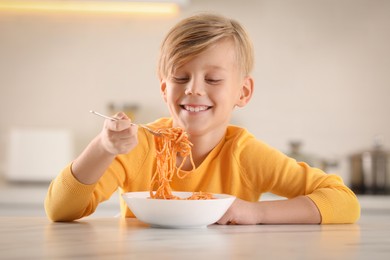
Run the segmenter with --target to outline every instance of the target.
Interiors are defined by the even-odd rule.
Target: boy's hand
[[[226,225],[230,224],[234,224],[251,225],[260,223],[258,207],[259,203],[246,201],[236,198],[232,205],[217,223]]]
[[[125,154],[132,150],[138,143],[137,135],[138,125],[132,124],[130,119],[122,112],[118,112],[114,117],[119,119],[115,121],[107,119],[105,120],[103,129],[100,135],[100,141],[105,151],[113,155]]]

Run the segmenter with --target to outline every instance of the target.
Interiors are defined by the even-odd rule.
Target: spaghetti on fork
[[[155,130],[161,135],[154,136],[157,164],[156,171],[152,178],[150,188],[150,198],[155,199],[165,199],[169,200],[176,199],[182,199],[172,194],[170,183],[175,175],[182,179],[186,177],[191,171],[181,175],[180,171],[187,159],[189,159],[192,166],[192,171],[195,167],[192,156],[191,149],[193,144],[189,140],[188,135],[182,128],[176,127],[178,128],[168,128]],[[207,199],[212,199],[213,197],[211,193],[203,192],[194,192],[193,195],[186,199],[192,200]],[[180,165],[177,167],[177,155],[181,156],[183,159]]]

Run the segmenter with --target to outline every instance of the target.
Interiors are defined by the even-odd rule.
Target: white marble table
[[[232,226],[212,225],[206,228],[196,229],[168,229],[152,228],[134,219],[88,217],[79,221],[70,223],[52,223],[44,217],[0,217],[0,259],[157,259],[290,259],[390,259],[390,212],[385,210],[363,212],[363,216],[357,224],[343,225],[276,225]]]

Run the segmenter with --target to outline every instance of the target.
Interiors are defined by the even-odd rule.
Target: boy
[[[346,187],[338,176],[327,174],[304,163],[299,163],[258,140],[246,130],[229,124],[232,112],[235,107],[243,107],[250,101],[255,83],[250,75],[253,65],[253,49],[249,37],[239,23],[230,19],[210,14],[200,14],[185,19],[172,28],[162,43],[158,72],[162,97],[168,107],[171,117],[160,119],[148,125],[155,128],[182,127],[188,134],[190,140],[193,144],[192,153],[196,169],[184,179],[174,178],[171,183],[172,190],[185,191],[202,191],[235,195],[237,198],[225,215],[217,222],[220,224],[299,223],[354,223],[360,216],[360,207],[356,197],[351,190]],[[149,190],[150,181],[156,168],[154,140],[151,134],[132,124],[125,114],[117,113],[118,121],[106,120],[102,131],[70,165],[51,183],[45,202],[45,206],[48,217],[54,221],[71,221],[92,214],[99,203],[107,199],[119,188],[124,192]],[[260,202],[259,198],[263,192],[271,192],[287,198],[287,200]],[[129,217],[133,216],[123,201],[121,201],[121,212],[123,216]],[[181,170],[188,171],[192,169],[189,161]],[[177,158],[179,165],[182,157]]]

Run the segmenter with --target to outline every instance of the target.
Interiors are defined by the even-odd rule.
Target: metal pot
[[[354,154],[350,156],[351,182],[351,187],[354,192],[358,194],[390,194],[390,151],[385,151],[382,147],[382,143],[376,140],[373,149],[359,153]]]

